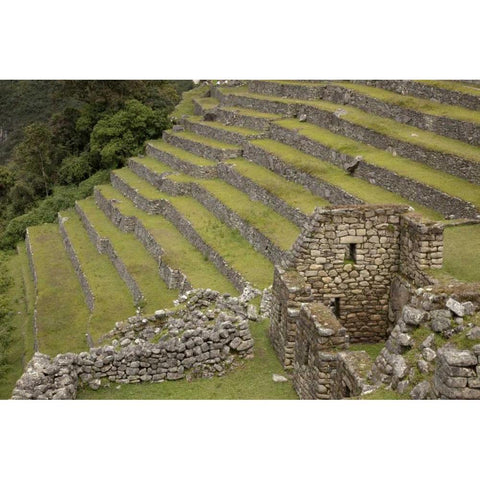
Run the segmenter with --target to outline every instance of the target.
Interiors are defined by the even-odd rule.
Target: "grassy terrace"
[[[236,106],[232,107],[222,106],[221,110],[237,113],[241,115],[250,116],[250,117],[259,118],[270,120],[278,120],[283,118],[281,115],[263,112],[245,108],[237,107]],[[224,93],[228,93],[230,91],[225,89]]]
[[[200,106],[205,110],[208,110],[213,108],[219,105],[219,100],[214,97],[195,97],[195,99]]]
[[[201,252],[191,245],[185,237],[178,231],[174,225],[164,218],[158,215],[150,215],[135,207],[132,202],[111,186],[103,186],[99,189],[107,199],[116,199],[118,202],[117,206],[123,214],[134,216],[140,220],[144,226],[152,235],[165,251],[164,259],[170,267],[181,270],[187,277],[194,288],[207,287],[223,292],[227,292],[235,295],[239,293],[231,283],[208,260]],[[147,190],[147,184],[141,194],[148,197],[155,189],[150,186],[152,191]],[[171,300],[166,306],[171,306],[171,301],[179,294],[170,290]],[[123,178],[129,178],[129,172],[125,169],[121,174]],[[155,267],[154,273],[159,269]],[[152,262],[156,264],[150,256]]]
[[[287,104],[309,105],[332,113],[337,111],[340,108],[346,112],[341,118],[350,122],[377,132],[390,137],[427,149],[459,156],[471,161],[480,162],[480,148],[461,141],[442,136],[434,133],[411,126],[397,122],[391,119],[368,113],[360,109],[347,105],[341,105],[321,100],[312,101],[306,100],[289,99],[250,93],[244,91],[238,92],[233,89],[230,93],[227,89],[225,92],[241,96],[280,102]],[[280,82],[283,83],[300,84],[305,85],[300,82]],[[282,118],[276,114],[277,120]],[[256,112],[253,110],[247,110],[250,112]]]
[[[24,288],[23,271],[28,269],[28,260],[26,254],[24,242],[19,249],[19,254],[15,254],[11,256],[8,262],[8,270],[13,279],[13,284],[10,288],[9,294],[10,306],[14,315],[12,322],[13,330],[10,344],[7,349],[6,357],[8,368],[0,378],[0,399],[9,399],[16,382],[23,373],[23,363],[27,363],[33,354],[33,323],[32,325],[34,296],[33,283],[30,273],[29,287]]]
[[[390,104],[414,110],[426,114],[430,115],[447,117],[462,121],[480,124],[480,112],[457,106],[443,104],[411,96],[402,95],[386,90],[361,84],[346,82],[333,82],[332,84],[344,87]]]
[[[426,84],[431,86],[440,88],[454,91],[471,95],[480,96],[480,87],[472,85],[465,84],[457,81],[437,80],[419,80],[416,82]]]
[[[463,281],[472,282],[480,282],[480,224],[475,225],[468,225],[444,228],[444,264],[442,269],[437,272],[445,273]]]
[[[106,216],[96,205],[92,197],[78,202],[78,204],[98,233],[100,235],[109,239],[119,257],[125,265],[129,273],[135,280],[145,298],[146,304],[145,310],[150,313],[157,309],[162,308],[170,307],[173,301],[178,295],[178,291],[174,290],[168,289],[165,283],[160,277],[158,273],[158,266],[156,262],[139,241],[135,237],[133,233],[126,233],[122,232],[115,227]],[[103,186],[99,188],[103,191],[113,190],[111,186]],[[129,300],[133,297],[129,294]]]
[[[190,382],[184,379],[176,381],[168,381],[160,383],[149,383],[115,386],[114,384],[109,388],[102,388],[97,391],[86,389],[78,391],[77,399],[173,399],[177,400],[186,399],[253,399],[263,400],[270,399],[298,399],[296,394],[290,382],[276,383],[272,381],[272,373],[284,374],[282,367],[278,360],[268,339],[268,321],[250,323],[250,329],[255,342],[254,349],[254,358],[243,361],[243,364],[236,369],[222,377],[216,377],[208,379],[195,379]]]
[[[410,204],[417,212],[430,219],[439,220],[443,218],[441,215],[414,202],[409,201],[398,195],[390,192],[361,179],[352,177],[346,174],[344,170],[330,163],[309,155],[303,153],[294,148],[273,140],[265,139],[251,141],[251,143],[276,156],[284,162],[314,177],[337,186],[367,203],[374,204]]]
[[[155,148],[170,154],[176,157],[181,160],[200,166],[211,165],[215,165],[216,162],[193,154],[187,151],[180,148],[174,146],[162,140],[153,140],[148,142],[150,144]],[[164,170],[167,171],[172,171],[169,166],[170,170]],[[156,162],[153,158],[152,160]]]
[[[237,230],[233,230],[228,227],[204,207],[191,197],[173,197],[161,192],[126,168],[115,172],[115,173],[132,187],[138,189],[145,198],[152,199],[164,199],[169,201],[190,223],[203,240],[222,256],[229,265],[241,274],[248,281],[258,288],[265,288],[272,283],[273,273],[273,267],[270,261],[257,252],[253,248],[240,234]],[[191,268],[192,259],[182,265],[182,269],[188,277],[199,274],[208,276],[208,272],[204,272],[205,268],[203,255],[198,252],[202,256],[199,267]],[[166,249],[178,247],[179,241],[172,242],[170,238],[165,238],[169,243],[160,243]],[[208,278],[201,278],[197,281],[200,286],[213,288]],[[172,252],[172,261],[190,259],[184,255],[180,256],[180,252]],[[188,275],[186,269],[191,270],[191,275]],[[228,287],[222,284],[218,287]],[[231,289],[219,291],[231,291]],[[184,237],[180,237],[185,241]]]
[[[186,175],[174,174],[169,177],[170,180],[177,182],[190,182],[198,184],[219,200],[230,209],[235,212],[243,219],[261,232],[282,250],[286,250],[290,248],[298,236],[300,232],[298,227],[260,202],[251,200],[248,195],[235,188],[223,181],[218,179],[197,179]]]
[[[309,190],[294,182],[286,180],[282,177],[272,172],[266,168],[241,158],[238,158],[227,162],[234,165],[236,170],[242,175],[248,178],[256,183],[291,206],[300,210],[307,215],[311,214],[316,206],[323,206],[329,203],[323,198],[312,194]]]
[[[189,131],[183,131],[177,132],[169,131],[168,133],[172,136],[181,138],[206,145],[214,148],[226,150],[235,149],[239,148],[238,145],[221,142],[205,136],[199,135]]]
[[[63,224],[79,260],[95,299],[94,310],[89,323],[89,332],[95,340],[113,328],[116,321],[121,321],[135,314],[135,306],[131,295],[124,282],[106,255],[100,254],[90,240],[75,210],[71,210],[60,212],[63,217],[69,218]]]
[[[261,134],[263,132],[242,127],[227,125],[219,122],[209,121],[204,121],[201,117],[197,116],[193,116],[188,119],[191,122],[220,130],[223,130],[227,132],[237,133],[246,136],[246,137],[251,136],[256,136]]]
[[[275,122],[280,126],[296,131],[300,134],[340,152],[354,157],[360,155],[369,163],[392,171],[403,176],[423,183],[451,195],[462,199],[480,207],[480,186],[476,185],[452,175],[437,170],[403,157],[394,156],[390,153],[330,132],[330,131],[311,124],[300,122],[294,119],[288,119]]]
[[[180,119],[184,115],[194,115],[194,109],[193,98],[201,97],[207,94],[209,90],[209,85],[203,85],[182,93],[182,98],[181,102],[177,105],[171,115],[172,118]]]
[[[36,302],[38,335],[37,335],[39,350],[43,353],[54,355],[63,352],[79,352],[88,349],[85,335],[87,332],[90,313],[86,305],[84,296],[80,284],[65,250],[58,228],[57,224],[46,224],[39,226],[28,228],[38,281],[37,288],[38,294]]]

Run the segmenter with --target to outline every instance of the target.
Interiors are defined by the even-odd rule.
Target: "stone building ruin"
[[[402,310],[414,290],[430,283],[425,270],[442,267],[443,249],[443,225],[435,223],[424,224],[418,221],[406,206],[390,205],[353,206],[317,208],[292,248],[291,255],[285,267],[276,266],[274,276],[270,337],[277,355],[286,369],[293,370],[294,385],[301,398],[327,398],[349,396],[354,385],[346,386],[344,379],[335,379],[338,370],[346,371],[347,363],[361,365],[360,361],[348,362],[349,355],[360,352],[339,353],[353,343],[372,343],[385,340],[397,322]]]

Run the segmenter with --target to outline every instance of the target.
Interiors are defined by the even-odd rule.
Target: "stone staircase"
[[[172,130],[164,132],[163,138],[147,142],[146,156],[129,159],[128,167],[112,172],[110,185],[96,187],[94,197],[77,203],[76,208],[59,214],[59,229],[48,231],[54,242],[66,248],[55,260],[78,279],[73,291],[83,297],[85,306],[78,315],[87,317],[77,335],[77,344],[83,346],[86,332],[96,341],[119,320],[128,317],[137,307],[148,313],[169,306],[178,293],[193,288],[208,288],[236,295],[249,285],[260,291],[272,283],[274,264],[281,265],[288,260],[289,251],[316,206],[369,203],[408,204],[427,220],[455,219],[477,222],[480,212],[480,109],[475,87],[453,81],[441,85],[425,82],[325,82],[253,81],[238,87],[210,87],[210,93],[193,99],[195,115],[182,118]],[[36,238],[43,227],[31,227],[27,239],[33,253],[31,265],[38,282],[37,312],[39,331],[49,335],[42,321],[42,291],[48,288],[48,274]],[[64,345],[52,346],[49,353],[65,351]],[[58,309],[72,300],[58,298]],[[117,310],[112,305],[117,296],[122,297]]]

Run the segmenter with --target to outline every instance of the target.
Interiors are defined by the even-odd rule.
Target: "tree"
[[[136,100],[130,100],[125,103],[125,108],[98,121],[93,130],[90,139],[90,146],[92,154],[99,156],[101,168],[114,168],[122,164],[126,157],[139,153],[146,139],[160,136],[162,131],[171,125],[165,112],[156,111]]]
[[[53,159],[53,148],[52,133],[45,123],[36,122],[28,126],[24,129],[24,140],[15,148],[14,155],[14,160],[18,166],[24,173],[35,176],[40,177],[42,180],[44,191],[44,195],[48,197],[50,190],[54,183],[55,178],[55,163]]]

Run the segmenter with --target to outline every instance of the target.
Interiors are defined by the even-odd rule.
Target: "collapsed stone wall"
[[[152,317],[133,317],[124,322],[118,322],[113,330],[106,335],[105,340],[108,344],[95,348],[91,348],[89,352],[60,354],[53,358],[40,353],[35,354],[17,383],[12,395],[12,399],[75,399],[79,387],[88,385],[95,390],[105,383],[120,383],[159,382],[184,378],[220,376],[238,363],[238,359],[250,357],[253,353],[253,340],[250,333],[247,316],[248,304],[245,298],[222,295],[215,291],[198,289],[190,291],[178,299],[179,308],[159,311]]]
[[[480,321],[478,314],[480,303],[480,294],[477,285],[452,284],[447,287],[439,286],[421,288],[416,291],[409,302],[403,309],[400,318],[375,362],[369,375],[370,381],[377,385],[383,385],[401,394],[407,394],[414,399],[440,398],[453,399],[480,399]]]

